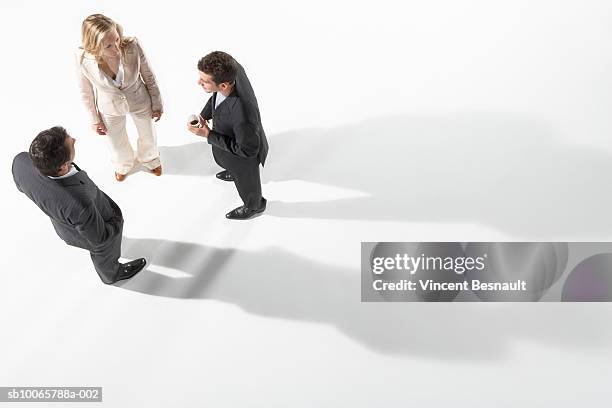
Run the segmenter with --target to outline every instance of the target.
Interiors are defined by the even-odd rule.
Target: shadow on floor
[[[291,197],[272,197],[267,214],[276,217],[454,223],[474,223],[497,229],[512,235],[566,239],[609,237],[612,230],[612,217],[601,218],[612,206],[612,189],[607,188],[612,172],[612,158],[600,151],[584,147],[563,144],[543,122],[516,115],[479,112],[430,115],[407,114],[371,119],[340,127],[304,129],[272,135],[270,139],[270,153],[261,177],[264,183],[296,180],[359,191],[363,195],[358,198],[313,202],[292,202]],[[209,144],[197,142],[182,146],[161,148],[167,174],[211,176],[219,170],[212,158]]]
[[[374,351],[391,354],[411,354],[425,358],[490,360],[504,358],[510,354],[511,348],[522,342],[539,343],[546,347],[563,347],[571,349],[606,347],[612,342],[612,328],[608,323],[611,315],[592,305],[552,303],[502,304],[478,303],[360,303],[360,277],[357,271],[324,264],[275,248],[255,252],[202,246],[198,244],[165,240],[124,238],[123,253],[127,258],[146,257],[150,266],[132,279],[120,285],[124,289],[150,295],[186,299],[209,299],[237,305],[247,312],[261,316],[332,325],[346,335]],[[170,277],[154,271],[157,265],[186,273],[186,277]]]

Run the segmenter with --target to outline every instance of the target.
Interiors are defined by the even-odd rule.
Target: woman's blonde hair
[[[132,39],[123,37],[123,30],[122,26],[103,14],[92,14],[85,18],[82,24],[81,35],[82,33],[82,47],[84,51],[95,56],[96,60],[100,63],[102,52],[102,39],[107,33],[114,29],[116,30],[120,38],[120,42],[119,46],[121,53],[124,53],[125,46],[131,43]],[[81,62],[83,61],[84,53],[81,57]]]

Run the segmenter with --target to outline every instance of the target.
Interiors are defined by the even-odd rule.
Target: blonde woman
[[[116,181],[123,181],[137,160],[158,177],[162,174],[162,169],[153,121],[157,122],[161,118],[163,111],[162,101],[155,76],[139,43],[135,37],[124,37],[122,27],[111,19],[101,14],[94,14],[87,17],[82,23],[82,45],[77,52],[78,75],[82,99],[90,116],[92,129],[100,135],[105,135],[109,144]],[[135,154],[127,135],[126,126],[126,114],[131,116],[138,131],[137,150]]]

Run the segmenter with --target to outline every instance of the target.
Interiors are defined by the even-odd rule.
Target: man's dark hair
[[[198,61],[198,70],[212,76],[214,82],[218,85],[222,83],[227,82],[232,85],[234,84],[237,74],[237,63],[231,55],[221,51],[214,51],[205,56]]]
[[[40,132],[30,144],[29,155],[34,165],[44,176],[56,176],[61,166],[70,160],[70,151],[65,142],[68,136],[66,131],[63,127],[57,126]]]

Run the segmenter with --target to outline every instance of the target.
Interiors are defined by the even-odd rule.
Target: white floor
[[[607,304],[379,304],[359,302],[360,241],[495,241],[518,240],[611,241],[612,97],[611,4],[598,1],[436,1],[426,2],[334,2],[128,3],[121,1],[58,3],[33,1],[0,6],[2,47],[0,111],[3,117],[2,210],[4,215],[0,283],[0,386],[102,386],[105,407],[206,407],[533,406],[604,406],[612,396],[608,383],[612,372],[612,306]],[[78,98],[73,57],[83,17],[101,11],[122,23],[126,34],[140,37],[158,77],[167,110],[157,126],[165,173],[161,179],[139,171],[120,184],[114,181],[103,138],[89,131],[86,116]],[[61,123],[77,138],[77,163],[122,207],[125,217],[124,255],[128,258],[146,256],[149,268],[122,286],[105,286],[98,280],[86,252],[63,245],[42,213],[15,189],[9,170],[13,155],[26,149],[38,130]],[[248,222],[228,222],[223,214],[241,203],[232,184],[217,181],[209,146],[185,130],[186,117],[202,108],[207,97],[196,84],[198,58],[215,49],[229,51],[244,65],[256,91],[270,144],[269,163],[263,171],[263,188],[270,205],[264,216]]]

